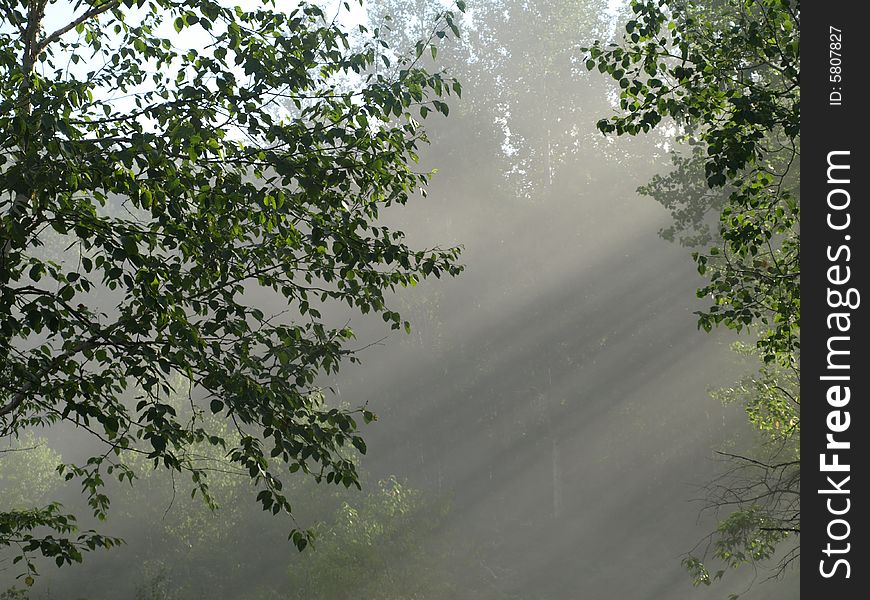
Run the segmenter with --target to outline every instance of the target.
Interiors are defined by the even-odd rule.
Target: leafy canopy
[[[301,3],[287,11],[266,0],[249,10],[209,0],[0,0],[0,366],[0,425],[3,437],[66,421],[101,444],[91,459],[59,468],[68,479],[79,480],[96,517],[105,518],[110,502],[104,487],[107,477],[133,483],[137,474],[121,458],[128,453],[143,455],[156,467],[189,473],[196,492],[210,502],[207,471],[189,448],[204,443],[217,447],[250,476],[264,510],[291,512],[280,481],[283,473],[301,471],[331,483],[359,486],[351,451],[366,452],[356,419],[373,420],[369,411],[331,409],[317,387],[318,376],[334,372],[343,359],[354,360],[350,327],[331,325],[321,311],[330,301],[381,315],[393,328],[410,327],[387,303],[388,293],[426,277],[459,274],[458,248],[417,250],[406,245],[403,234],[377,222],[382,208],[404,203],[427,183],[429,174],[413,170],[426,135],[413,115],[449,111],[442,97],[460,93],[460,84],[442,73],[429,73],[418,63],[426,44],[457,30],[452,12],[441,12],[414,54],[398,60],[377,31],[360,26],[353,35],[317,6]],[[0,545],[19,545],[30,578],[33,552],[56,558],[58,565],[81,560],[81,551],[118,542],[92,533],[70,538],[76,521],[53,504],[39,512],[0,512]],[[203,410],[223,416],[235,431],[235,442],[206,426]],[[169,401],[177,375],[183,376],[190,408],[180,413]],[[293,530],[290,537],[301,550],[308,542],[308,532]],[[61,539],[39,533],[44,525],[61,531]]]

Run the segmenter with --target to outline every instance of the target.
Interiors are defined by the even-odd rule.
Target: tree
[[[412,169],[426,135],[411,113],[449,112],[443,96],[460,93],[460,84],[440,72],[430,73],[419,64],[422,45],[409,57],[392,55],[380,35],[359,25],[360,42],[319,7],[302,3],[286,13],[269,0],[252,9],[228,8],[216,1],[122,0],[1,0],[0,5],[0,248],[0,428],[4,437],[65,422],[93,441],[90,459],[58,467],[67,479],[78,480],[96,518],[104,519],[111,503],[104,486],[107,478],[134,483],[137,473],[122,457],[137,453],[154,466],[189,474],[195,493],[211,504],[207,470],[188,449],[199,443],[219,449],[250,476],[264,510],[290,513],[281,475],[301,471],[332,484],[360,485],[350,452],[367,450],[356,421],[375,418],[368,410],[332,408],[318,387],[318,377],[335,371],[343,360],[356,360],[350,326],[330,324],[323,307],[344,303],[361,313],[377,313],[394,328],[411,326],[388,306],[388,293],[426,277],[459,274],[458,248],[414,250],[401,234],[377,223],[382,208],[405,203],[427,183],[429,174]],[[81,560],[82,552],[120,541],[91,532],[75,536],[76,520],[53,503],[46,508],[0,512],[0,545],[18,544],[29,584],[36,569],[33,553],[54,558],[58,565]],[[452,11],[443,11],[433,23],[431,39],[457,32]],[[236,443],[205,425],[205,411],[222,416],[238,438]],[[180,390],[190,398],[185,412],[177,411],[168,398]],[[294,529],[290,536],[299,550],[307,546],[311,533]],[[180,374],[184,388],[171,383]]]
[[[392,477],[382,481],[363,497],[351,503],[343,502],[330,521],[321,527],[314,551],[300,556],[289,572],[288,598],[311,600],[323,599],[338,600],[363,597],[375,600],[414,599],[461,597],[479,600],[522,600],[520,595],[500,590],[498,579],[486,565],[471,541],[453,536],[442,536],[451,508],[444,498],[433,497]]]
[[[446,504],[427,500],[422,492],[392,478],[379,482],[377,488],[352,503],[343,502],[329,523],[322,525],[314,551],[301,557],[299,564],[293,564],[289,570],[289,597],[303,599],[327,598],[338,600],[344,598],[424,598],[449,596],[456,591],[443,564],[445,557],[431,540],[449,510]]]
[[[533,3],[515,0],[487,0],[474,3],[473,18],[468,20],[463,37],[439,50],[471,92],[458,109],[463,113],[450,123],[452,128],[472,128],[481,144],[477,156],[486,170],[495,163],[502,172],[499,179],[487,184],[489,190],[494,184],[504,193],[525,202],[543,202],[558,186],[560,171],[571,171],[574,159],[591,148],[610,155],[613,151],[605,141],[584,135],[589,114],[596,108],[575,101],[586,85],[602,85],[584,76],[582,63],[578,58],[578,37],[598,35],[607,28],[607,2],[600,0],[563,0],[559,2]],[[385,0],[370,5],[372,22],[388,24],[383,15],[398,17],[389,34],[392,39],[407,40],[420,35],[419,27],[427,22],[439,4],[422,0]]]
[[[699,297],[712,296],[715,305],[701,315],[700,323],[706,330],[721,323],[738,331],[755,322],[765,329],[759,343],[765,361],[792,360],[799,350],[798,224],[799,214],[794,168],[799,155],[799,3],[786,0],[728,0],[710,5],[689,0],[665,9],[664,1],[632,2],[634,17],[627,22],[624,47],[595,44],[588,50],[587,68],[597,68],[619,81],[621,114],[597,123],[602,133],[631,134],[646,133],[668,116],[684,129],[684,136],[702,143],[706,149],[705,174],[709,188],[734,187],[720,213],[721,247],[695,256],[701,274],[710,273],[711,284],[699,291]]]
[[[721,560],[725,565],[735,568],[745,564],[755,564],[776,558],[773,575],[779,575],[799,557],[800,544],[784,545],[790,536],[800,533],[800,388],[798,369],[773,362],[764,364],[756,374],[745,377],[735,385],[714,391],[713,396],[725,402],[742,404],[755,431],[760,434],[760,442],[753,452],[719,451],[729,465],[721,475],[707,485],[707,508],[717,513],[727,512],[713,533],[698,545],[700,558],[693,552],[682,561],[692,575],[695,584],[706,584],[723,575],[722,571],[711,573],[708,563],[711,557]],[[744,344],[737,344],[736,351],[757,360],[758,349]]]
[[[365,493],[341,487],[317,485],[310,477],[289,479],[285,488],[307,521],[317,520],[314,547],[301,554],[280,547],[272,518],[248,501],[248,476],[217,449],[204,442],[192,448],[209,467],[211,495],[220,505],[219,519],[198,499],[176,492],[176,479],[164,470],[147,469],[147,458],[134,453],[123,456],[140,475],[136,487],[109,484],[113,501],[110,522],[118,522],[130,547],[101,560],[101,566],[85,575],[90,598],[105,595],[143,600],[180,600],[205,597],[258,599],[275,598],[441,598],[459,593],[476,600],[518,598],[498,589],[499,580],[486,565],[475,542],[443,534],[451,512],[450,502],[440,494],[426,493],[392,477],[377,482],[361,468],[359,474]],[[27,507],[62,493],[63,482],[53,468],[62,458],[45,443],[27,432],[13,446],[0,450],[0,501],[6,506]],[[76,589],[75,578],[66,573],[66,579],[49,583],[48,590],[62,588],[68,596]],[[210,429],[230,429],[219,415],[204,415]],[[13,588],[4,592],[12,598],[36,598],[34,591]],[[125,570],[129,571],[122,582],[107,574]],[[172,404],[180,410],[185,399],[178,394]],[[228,430],[223,434],[230,443],[237,434]],[[232,546],[233,552],[214,552]]]
[[[698,326],[708,331],[721,324],[735,330],[751,329],[757,336],[756,351],[763,364],[758,374],[725,394],[744,403],[749,419],[763,437],[758,456],[731,455],[737,466],[711,486],[711,507],[733,509],[712,535],[712,555],[731,568],[772,558],[779,543],[791,534],[799,534],[799,419],[800,291],[799,281],[800,219],[797,167],[800,151],[799,0],[684,0],[677,2],[634,0],[621,45],[596,43],[588,49],[586,66],[607,74],[620,84],[619,114],[597,123],[603,134],[634,135],[650,131],[667,119],[677,127],[679,138],[695,146],[690,156],[675,158],[677,168],[671,176],[655,179],[643,190],[659,198],[675,215],[675,226],[663,233],[689,243],[713,244],[707,251],[693,253],[699,272],[710,279],[697,293],[713,303],[699,314]],[[710,583],[725,571],[711,575],[702,557],[688,556],[685,562],[697,583]],[[719,219],[715,236],[706,227],[705,216],[712,211]],[[708,191],[697,185],[690,173],[701,166]],[[779,559],[779,572],[797,556],[797,549]],[[688,190],[692,198],[676,199]]]

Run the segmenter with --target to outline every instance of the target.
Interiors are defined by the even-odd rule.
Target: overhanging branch
[[[120,0],[111,0],[108,2],[95,6],[78,17],[66,25],[58,29],[38,42],[34,50],[34,56],[38,56],[47,46],[56,41],[63,35],[89,20],[102,14],[116,7],[120,4]]]

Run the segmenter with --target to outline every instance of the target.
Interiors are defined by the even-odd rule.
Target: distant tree
[[[475,554],[470,540],[440,539],[450,511],[449,501],[433,497],[392,477],[382,481],[362,498],[342,503],[331,520],[320,527],[314,551],[299,556],[289,569],[288,597],[301,600],[340,600],[364,597],[374,600],[423,600],[458,597],[480,600],[521,600],[520,596],[500,589],[498,579]]]
[[[269,0],[252,9],[228,8],[214,0],[0,0],[0,437],[65,422],[99,446],[85,462],[60,466],[65,477],[79,481],[96,518],[105,518],[110,505],[105,479],[135,482],[136,473],[122,457],[135,452],[157,467],[189,474],[194,490],[210,503],[208,471],[189,448],[200,443],[216,447],[251,478],[263,510],[291,512],[281,475],[301,471],[332,484],[360,485],[346,447],[366,452],[356,419],[372,420],[369,411],[332,409],[318,391],[317,377],[337,370],[342,360],[355,360],[350,327],[330,325],[321,310],[332,301],[379,315],[394,328],[410,327],[387,303],[386,294],[428,276],[458,275],[458,248],[415,250],[404,244],[403,235],[376,222],[383,208],[404,203],[427,183],[428,175],[412,168],[425,135],[413,114],[449,111],[441,96],[461,92],[458,82],[420,67],[421,43],[409,58],[389,52],[385,40],[361,26],[354,46],[348,32],[319,7],[303,3],[286,12]],[[76,521],[53,503],[36,509],[1,508],[0,546],[18,546],[28,584],[36,572],[34,554],[54,558],[58,565],[81,560],[82,552],[119,542],[95,533],[75,534]],[[169,401],[176,376],[183,376],[191,407],[183,419]],[[457,31],[452,12],[442,10],[433,22],[430,39]],[[222,416],[236,438],[208,429],[202,411]],[[291,539],[301,549],[308,544],[310,532],[292,530]]]
[[[718,235],[718,217],[732,190],[727,186],[710,188],[704,176],[704,167],[706,160],[706,149],[703,144],[689,141],[688,148],[681,145],[671,151],[672,170],[665,174],[657,174],[646,184],[638,188],[639,193],[652,197],[670,212],[672,219],[671,223],[660,230],[660,237],[692,249],[705,249],[715,242],[717,245],[722,242]]]
[[[562,0],[546,2],[529,2],[522,0],[477,0],[461,39],[452,40],[439,49],[438,57],[448,63],[469,93],[457,109],[460,114],[448,124],[447,136],[455,128],[474,132],[475,152],[467,152],[466,161],[480,161],[481,169],[492,170],[500,175],[491,183],[504,195],[524,201],[541,202],[552,195],[567,172],[574,172],[573,160],[591,149],[621,159],[608,142],[590,134],[589,116],[607,104],[605,91],[588,95],[600,100],[600,106],[577,102],[577,94],[587,94],[588,87],[606,88],[606,82],[586,76],[579,54],[580,38],[600,35],[607,30],[607,0]],[[440,3],[427,0],[379,0],[368,5],[371,21],[390,31],[384,34],[401,44],[406,44],[421,36],[423,27],[438,9]],[[516,202],[499,202],[507,213],[515,210]]]
[[[799,371],[800,339],[799,230],[800,212],[797,169],[800,151],[799,0],[633,0],[621,45],[596,43],[587,49],[586,66],[611,76],[620,85],[619,114],[597,123],[603,134],[632,135],[648,132],[665,121],[676,126],[679,140],[692,142],[692,153],[675,157],[676,169],[671,175],[657,178],[641,190],[659,199],[675,216],[675,225],[662,233],[689,245],[708,244],[708,250],[693,253],[699,272],[710,279],[697,295],[712,300],[709,309],[699,312],[699,326],[708,331],[721,324],[738,331],[749,329],[757,334],[756,354],[763,365],[757,374],[718,396],[741,401],[762,439],[757,455],[730,455],[736,466],[709,487],[711,507],[729,511],[713,534],[703,557],[688,556],[684,562],[697,584],[708,584],[725,572],[711,573],[704,559],[714,557],[730,567],[772,559],[779,544],[792,534],[799,534]],[[798,545],[776,559],[779,573],[798,556]],[[718,229],[710,230],[707,215],[718,217]]]
[[[45,439],[39,438],[29,431],[19,437],[14,443],[0,447],[0,502],[2,506],[20,509],[27,509],[48,500],[48,495],[54,491],[58,480],[55,468],[61,461],[61,455],[47,446]]]
[[[220,513],[216,514],[201,499],[180,491],[178,480],[171,471],[150,468],[149,460],[144,454],[126,453],[119,458],[139,475],[134,486],[107,481],[107,493],[113,498],[109,523],[132,546],[101,560],[100,570],[113,570],[131,565],[135,566],[125,584],[100,578],[89,582],[91,593],[110,591],[124,597],[170,598],[225,597],[233,595],[232,582],[249,580],[244,569],[260,572],[269,555],[275,556],[276,544],[282,536],[275,536],[272,515],[262,512],[250,499],[249,475],[226,456],[225,451],[206,442],[191,444],[188,450],[209,474],[209,492]],[[0,448],[0,503],[7,508],[24,509],[43,504],[63,495],[67,486],[55,469],[64,459],[45,439],[27,431],[17,439],[7,439],[8,445]],[[307,518],[328,519],[340,501],[354,502],[360,499],[355,487],[318,486],[311,478],[293,478],[287,481],[283,491],[294,500],[297,519],[302,509]],[[228,445],[239,444],[239,435],[228,421],[218,414],[202,414],[202,426],[224,438]],[[184,418],[190,417],[185,395],[175,394],[168,402]],[[213,550],[231,544],[243,551],[228,555]],[[279,552],[278,564],[284,565],[287,552]],[[65,582],[76,581],[75,574],[67,574]],[[365,486],[365,475],[361,474],[360,484]],[[182,382],[178,376],[173,384]]]
[[[135,566],[124,583],[105,576],[87,581],[91,594],[109,593],[139,600],[185,600],[204,597],[237,597],[254,600],[300,598],[307,600],[353,598],[395,600],[454,597],[459,593],[478,600],[518,600],[517,596],[498,590],[499,580],[478,556],[473,542],[441,535],[451,512],[450,502],[443,496],[432,496],[392,477],[376,482],[360,473],[365,492],[316,485],[311,479],[290,479],[284,489],[309,518],[317,518],[316,539],[311,550],[292,556],[280,578],[262,567],[268,561],[286,565],[288,552],[276,551],[271,518],[245,499],[249,495],[248,476],[218,449],[204,442],[191,447],[209,473],[211,493],[221,510],[218,516],[199,500],[177,490],[177,481],[164,470],[149,469],[145,456],[130,453],[122,458],[141,475],[136,486],[109,485],[113,500],[112,521],[120,519],[129,548],[102,561],[97,573]],[[53,467],[63,459],[42,440],[27,432],[10,447],[0,449],[0,502],[16,508],[31,506],[62,493],[63,482]],[[206,425],[232,443],[239,437],[219,415],[203,415]],[[0,598],[42,598],[31,591],[13,588],[0,593]],[[182,413],[184,397],[174,396],[171,404]],[[232,545],[236,552],[214,552]]]
[[[456,593],[450,580],[442,570],[444,557],[432,550],[437,544],[432,542],[439,524],[443,522],[448,510],[447,504],[426,500],[422,492],[391,478],[382,482],[363,498],[343,503],[330,521],[321,525],[315,549],[292,564],[289,570],[291,597],[301,599],[324,599],[337,600],[361,597],[376,599],[449,597]]]

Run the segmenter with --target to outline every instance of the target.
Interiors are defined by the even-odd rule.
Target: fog
[[[555,600],[724,598],[755,583],[746,598],[797,598],[797,571],[789,571],[784,579],[763,583],[768,574],[745,566],[709,588],[695,588],[679,561],[716,526],[716,514],[702,512],[703,485],[723,469],[714,450],[752,443],[741,407],[720,405],[707,391],[731,383],[748,369],[729,349],[737,334],[698,331],[693,312],[705,306],[694,294],[701,282],[687,249],[659,237],[671,218],[660,203],[635,191],[657,173],[667,173],[673,140],[663,131],[636,138],[608,139],[595,130],[595,122],[612,114],[615,91],[601,74],[585,72],[579,47],[611,34],[622,14],[607,2],[479,0],[470,4],[461,42],[445,40],[435,61],[463,82],[462,99],[451,99],[449,118],[431,115],[424,123],[432,143],[421,150],[423,169],[438,168],[427,196],[385,211],[384,220],[404,231],[412,247],[463,245],[464,274],[453,280],[431,280],[397,293],[391,302],[413,324],[411,335],[390,331],[381,320],[332,309],[329,317],[337,323],[351,319],[363,364],[349,365],[321,384],[332,389],[331,401],[352,407],[367,404],[379,419],[363,429],[369,449],[358,465],[364,475],[363,492],[320,491],[302,482],[295,508],[300,526],[333,522],[345,501],[353,508],[391,477],[421,497],[418,513],[434,521],[413,531],[421,547],[404,553],[387,546],[391,570],[400,571],[405,560],[412,572],[402,576],[360,570],[379,581],[420,581],[423,587],[380,597],[372,589],[322,598],[519,598]],[[58,569],[46,564],[32,598],[296,598],[312,556],[328,551],[317,546],[300,556],[286,539],[289,520],[261,514],[251,495],[242,494],[205,522],[232,524],[232,537],[187,541],[191,551],[168,546],[153,531],[183,522],[183,502],[149,504],[131,493],[116,500],[110,520],[94,526],[127,539],[124,548],[87,555],[83,564]],[[429,2],[376,1],[372,19],[394,14],[393,44],[406,47],[433,12]],[[57,434],[54,445],[68,459],[79,451],[68,431]],[[170,489],[173,484],[156,473],[143,485]],[[61,493],[69,508],[82,505],[73,487]],[[336,570],[357,567],[338,548]],[[189,486],[178,480],[178,496],[189,496]],[[0,572],[2,589],[15,582]]]

